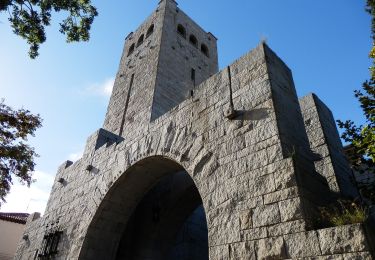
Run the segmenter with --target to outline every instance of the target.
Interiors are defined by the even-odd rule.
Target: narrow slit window
[[[192,68],[191,71],[191,80],[195,83],[196,76],[196,72],[195,69]]]
[[[190,43],[197,48],[198,47],[198,43],[197,39],[194,35],[190,35],[189,40]]]
[[[134,80],[134,74],[132,74],[131,77],[128,91],[125,102],[124,107],[122,119],[120,128],[119,133],[119,134],[121,137],[123,132],[126,116],[127,111],[130,97],[131,96],[132,88]]]

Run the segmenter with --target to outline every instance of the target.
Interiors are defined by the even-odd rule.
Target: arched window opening
[[[133,53],[135,48],[135,44],[133,43],[130,47],[128,53],[127,57],[128,56],[129,56]]]
[[[209,57],[209,52],[208,47],[204,44],[202,44],[201,47],[201,51],[205,56]]]
[[[144,35],[142,34],[139,38],[137,43],[137,47],[141,45],[143,43],[144,39]]]
[[[198,43],[197,39],[194,35],[190,35],[189,40],[190,43],[196,47],[198,47]]]
[[[146,36],[147,39],[153,32],[154,30],[154,24],[152,24],[147,31]]]
[[[186,31],[185,27],[180,24],[179,24],[177,28],[177,31],[179,35],[186,39]]]

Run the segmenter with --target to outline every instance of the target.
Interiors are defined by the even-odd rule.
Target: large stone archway
[[[115,182],[102,201],[89,226],[79,259],[168,259],[175,259],[177,253],[179,259],[208,259],[208,231],[201,197],[193,180],[182,166],[170,159],[159,156],[154,156],[143,159],[132,166]]]

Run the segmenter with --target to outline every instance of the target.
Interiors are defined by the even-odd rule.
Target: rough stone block
[[[244,240],[245,241],[258,240],[256,239],[266,238],[267,236],[267,228],[265,227],[261,227],[259,228],[255,228],[247,230],[243,230],[241,233],[241,236]]]
[[[329,254],[346,253],[366,251],[368,248],[366,241],[365,234],[363,228],[361,224],[355,224],[351,225],[348,225],[318,230],[319,239],[322,252],[322,254]]]
[[[211,246],[209,249],[209,257],[210,259],[225,260],[229,259],[229,246],[227,245],[221,245],[219,246]]]
[[[228,259],[234,260],[243,259],[252,260],[256,260],[255,247],[255,246],[254,242],[250,241],[248,242],[234,243],[229,245],[229,257]],[[211,259],[215,259],[217,258],[213,258]]]
[[[269,236],[279,236],[281,235],[293,233],[305,231],[306,229],[306,224],[304,220],[294,220],[296,221],[292,221],[278,224],[270,226],[267,227]]]
[[[285,244],[283,237],[278,237],[276,238],[270,238],[262,239],[256,242],[257,254],[258,259],[286,259]]]
[[[291,188],[290,188],[282,190],[267,194],[263,196],[264,200],[264,204],[271,204],[276,202],[293,198],[297,197],[299,195],[297,187],[293,187]]]
[[[294,234],[286,235],[284,236],[286,247],[286,251],[288,258],[294,259],[304,257],[321,255],[320,247],[318,237],[315,231],[309,232],[302,232]]]
[[[252,216],[251,211],[245,211],[240,213],[240,226],[242,230],[246,229],[250,229],[252,227],[252,223],[251,216]]]
[[[371,252],[359,252],[355,253],[350,253],[341,255],[343,260],[371,260],[373,259],[370,253]]]
[[[301,219],[303,216],[301,201],[299,198],[293,198],[295,199],[290,199],[279,202],[279,206],[281,218],[281,221],[284,222],[299,219]]]
[[[252,218],[253,220],[253,226],[256,227],[266,226],[269,225],[279,223],[281,219],[280,220],[280,215],[279,208],[277,204],[270,204],[272,205],[267,205],[258,207],[254,209]]]

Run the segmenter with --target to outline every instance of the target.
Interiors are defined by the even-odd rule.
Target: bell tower
[[[211,33],[206,32],[182,11],[178,7],[174,0],[161,0],[157,8],[136,31],[129,34],[126,38],[124,48],[104,124],[105,129],[123,137],[131,137],[145,131],[150,123],[192,95],[195,87],[218,71],[217,40]]]

